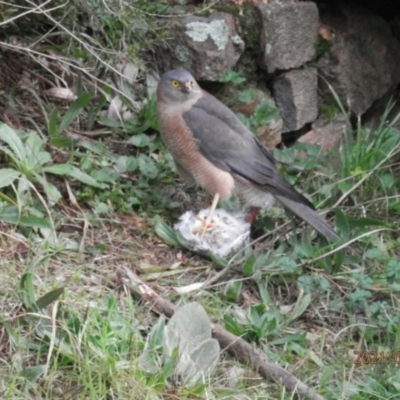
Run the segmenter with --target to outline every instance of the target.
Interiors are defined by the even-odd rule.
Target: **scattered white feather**
[[[196,282],[194,283],[189,285],[178,287],[173,287],[174,290],[179,294],[184,294],[189,293],[196,290],[200,289],[204,283],[205,282]]]
[[[180,221],[174,225],[174,229],[180,232],[185,240],[187,246],[196,251],[209,251],[223,258],[233,251],[238,250],[249,241],[250,229],[250,224],[246,222],[246,214],[242,212],[229,212],[223,209],[216,209],[212,221],[212,226],[206,232],[203,239],[201,239],[202,229],[204,222],[209,214],[210,209],[203,209],[197,215],[192,211],[187,211],[180,217]]]

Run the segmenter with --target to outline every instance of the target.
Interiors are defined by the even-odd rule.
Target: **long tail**
[[[340,238],[336,233],[323,219],[317,212],[306,205],[289,199],[281,196],[275,195],[275,196],[279,201],[282,205],[294,214],[306,222],[322,235],[326,237],[330,241]]]

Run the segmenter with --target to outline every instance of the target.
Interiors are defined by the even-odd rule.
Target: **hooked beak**
[[[181,87],[181,91],[184,93],[190,93],[192,88],[191,87],[190,82],[188,81],[184,83]]]

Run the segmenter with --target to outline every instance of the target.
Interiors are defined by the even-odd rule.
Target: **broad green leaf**
[[[95,179],[100,182],[116,182],[119,178],[119,174],[110,168],[109,167],[105,167],[98,170],[96,170],[92,171],[92,175],[91,176]]]
[[[245,89],[247,90],[240,91],[238,95],[238,99],[243,103],[247,104],[251,102],[255,99],[255,95],[253,90],[251,89]]]
[[[122,173],[133,172],[137,169],[138,165],[138,161],[137,158],[130,156],[120,156],[116,162],[115,167],[119,173]]]
[[[50,153],[43,151],[39,151],[34,154],[32,154],[27,161],[27,167],[28,171],[38,170],[40,167],[52,161],[52,157],[51,157]]]
[[[38,299],[36,303],[38,308],[42,309],[46,307],[50,304],[57,300],[64,292],[64,288],[62,287],[51,291],[47,293]]]
[[[31,367],[26,367],[24,370],[24,375],[28,382],[33,383],[33,384],[43,375],[47,372],[47,366],[43,364],[42,365],[38,365]]]
[[[117,128],[121,127],[122,124],[121,123],[119,120],[115,120],[104,117],[105,116],[100,116],[99,121],[100,119],[101,124],[110,128]]]
[[[73,167],[71,164],[58,164],[54,165],[47,167],[44,168],[44,172],[53,174],[57,175],[66,176],[70,175],[72,173]]]
[[[78,143],[79,147],[82,147],[96,154],[107,158],[111,161],[116,162],[117,158],[117,156],[104,146],[98,143],[91,142],[85,141],[79,141]]]
[[[32,215],[28,216],[20,216],[17,222],[16,223],[20,226],[35,228],[51,228],[51,224],[49,223],[47,219],[42,218],[35,216]]]
[[[42,175],[37,173],[33,173],[33,175],[37,181],[41,184],[51,204],[56,204],[62,197],[61,193],[59,191],[56,187],[56,186],[46,180]]]
[[[81,112],[89,101],[90,101],[93,96],[93,93],[87,93],[80,96],[72,103],[67,111],[62,118],[61,122],[57,130],[57,136],[61,135],[64,130],[70,125]]]
[[[149,157],[144,154],[140,154],[139,158],[138,159],[138,163],[140,171],[144,176],[150,179],[154,179],[158,176],[159,172],[158,168],[155,162]]]
[[[311,302],[311,296],[310,294],[306,294],[301,290],[298,298],[294,308],[292,312],[287,320],[287,324],[289,324],[293,321],[300,317],[307,309]]]
[[[0,139],[4,142],[9,146],[13,153],[15,158],[19,161],[25,161],[26,157],[25,148],[17,132],[13,129],[4,123],[0,123]]]
[[[73,166],[73,169],[70,175],[73,179],[74,178],[87,185],[101,189],[103,189],[107,187],[106,185],[99,182],[93,178],[76,167]]]
[[[8,206],[3,208],[0,212],[0,221],[11,224],[15,224],[15,225],[34,228],[50,228],[51,226],[48,220],[44,218],[38,217],[30,214],[28,215],[21,215],[18,207],[14,206]]]
[[[29,171],[38,170],[38,168],[47,163],[51,161],[51,157],[50,153],[41,150],[43,146],[43,141],[37,133],[33,132],[27,137],[24,143],[25,144],[26,158],[26,169]]]
[[[21,160],[17,158],[13,151],[12,151],[9,147],[0,145],[0,152],[2,152],[8,156],[13,162],[19,166],[21,164]],[[24,159],[23,161],[25,161]]]
[[[0,170],[0,188],[6,187],[10,185],[17,179],[21,176],[21,173],[11,168],[4,168]]]
[[[245,80],[238,72],[232,71],[227,71],[219,80],[219,82],[223,82],[226,83],[231,82],[235,84],[239,84],[245,81]]]
[[[385,261],[389,258],[388,254],[377,248],[372,248],[368,250],[367,250],[365,254],[366,259],[367,258]]]
[[[105,188],[105,185],[99,182],[95,179],[89,175],[85,173],[76,167],[70,164],[57,164],[52,166],[44,168],[44,172],[51,173],[57,175],[65,176],[69,176],[78,180],[85,184],[98,188]]]
[[[140,148],[147,147],[150,145],[150,140],[148,136],[148,135],[141,133],[142,134],[138,134],[131,137],[128,142],[135,146]]]
[[[292,259],[286,256],[283,256],[278,258],[277,263],[286,273],[292,273],[296,270],[297,266],[297,263]]]
[[[264,124],[271,120],[279,118],[279,113],[278,109],[274,106],[273,102],[268,100],[267,100],[260,102],[256,107],[254,114],[255,121],[259,124]]]
[[[293,163],[295,159],[293,152],[289,149],[279,149],[275,148],[273,152],[273,154],[275,158],[277,161],[285,164],[289,164],[289,165]]]

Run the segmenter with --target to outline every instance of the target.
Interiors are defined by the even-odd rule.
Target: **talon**
[[[198,215],[195,216],[196,219],[201,221],[202,223],[200,227],[193,229],[192,233],[193,232],[195,234],[199,232],[199,231],[203,232],[201,234],[201,240],[203,240],[206,232],[209,229],[215,226],[215,224],[210,221],[204,219]]]

